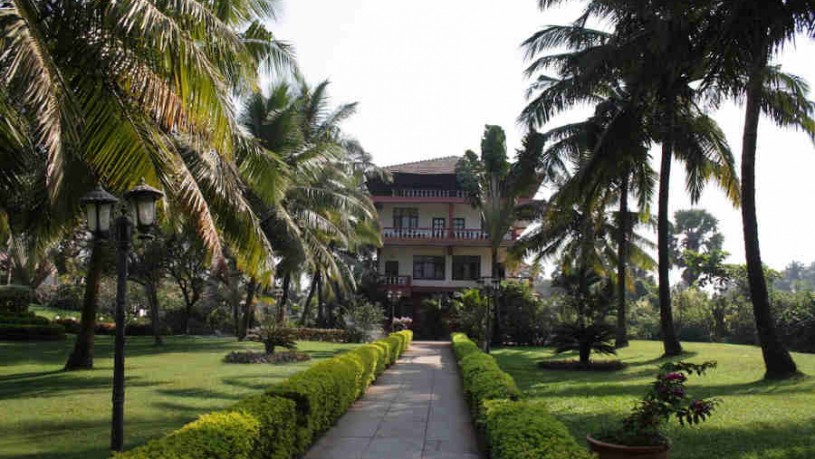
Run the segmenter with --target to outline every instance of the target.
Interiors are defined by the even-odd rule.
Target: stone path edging
[[[322,436],[306,455],[304,459],[480,459],[476,436],[460,382],[458,371],[449,342],[414,342],[396,364],[386,371],[331,429]]]

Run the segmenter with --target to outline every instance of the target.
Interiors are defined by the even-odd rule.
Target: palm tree
[[[770,307],[767,283],[764,275],[759,242],[755,193],[756,161],[759,118],[762,112],[770,116],[777,125],[801,129],[815,140],[815,105],[807,99],[808,87],[804,81],[781,73],[770,65],[773,56],[798,33],[808,33],[815,37],[815,4],[805,0],[745,0],[736,2],[717,1],[714,15],[716,27],[709,28],[706,42],[711,51],[712,61],[708,70],[708,82],[720,83],[725,94],[745,99],[745,120],[742,143],[741,172],[742,215],[746,258],[751,299],[766,370],[765,378],[785,378],[797,373],[797,367],[786,348],[778,337]]]
[[[160,183],[168,194],[165,204],[191,221],[210,252],[219,257],[222,239],[234,245],[248,268],[262,270],[271,254],[255,215],[240,194],[240,182],[231,157],[237,152],[256,148],[241,140],[229,98],[255,86],[259,68],[267,72],[292,67],[290,51],[261,24],[275,15],[272,3],[259,0],[157,3],[144,0],[92,3],[69,0],[43,1],[11,0],[3,3],[0,36],[0,107],[4,119],[21,121],[15,132],[26,133],[44,166],[41,178],[45,199],[40,199],[41,207],[61,210],[48,213],[32,231],[46,239],[76,222],[79,199],[97,180],[115,192],[121,192],[145,178],[151,183]],[[92,317],[83,317],[83,332],[78,336],[76,358],[69,359],[66,369],[92,368]],[[92,262],[99,258],[92,254],[83,316],[95,315],[99,267]]]
[[[553,115],[579,103],[597,103],[604,88],[622,80],[638,105],[648,109],[650,137],[662,145],[659,197],[658,237],[661,327],[666,355],[676,355],[682,351],[674,329],[670,304],[668,210],[670,167],[674,157],[683,161],[688,172],[687,188],[693,201],[698,200],[705,183],[711,179],[717,180],[733,202],[738,202],[738,191],[732,156],[722,133],[713,120],[705,115],[696,105],[697,93],[691,84],[697,79],[704,54],[697,44],[704,10],[700,5],[671,2],[596,2],[589,3],[583,16],[571,26],[549,27],[535,34],[525,42],[528,57],[535,59],[526,71],[528,75],[538,77],[528,90],[532,99],[521,115],[521,120],[535,127],[547,122]],[[585,28],[585,22],[592,17],[609,20],[614,28],[611,33]],[[542,51],[558,46],[568,46],[570,52],[538,57]],[[560,79],[537,74],[552,67],[562,75]],[[558,2],[541,0],[544,7]]]
[[[284,81],[272,87],[269,98],[258,92],[247,100],[240,120],[268,151],[274,151],[284,165],[286,186],[283,194],[266,199],[251,186],[249,191],[263,219],[263,228],[280,258],[276,267],[278,275],[283,276],[283,294],[278,309],[278,322],[284,320],[292,277],[301,273],[304,268],[315,273],[311,292],[320,285],[324,273],[326,282],[332,281],[342,288],[354,283],[352,271],[342,251],[353,251],[358,243],[380,244],[373,204],[362,183],[365,173],[372,173],[369,155],[356,142],[342,135],[340,124],[355,112],[356,104],[345,104],[333,109],[329,108],[327,90],[328,82],[324,81],[313,88],[300,79],[296,87]]]
[[[628,346],[626,310],[626,298],[629,242],[636,220],[648,219],[650,203],[655,187],[655,173],[650,166],[648,151],[652,141],[643,111],[632,101],[628,92],[622,88],[609,88],[608,97],[596,107],[594,115],[585,121],[552,129],[543,135],[552,143],[543,156],[550,158],[568,156],[577,168],[572,178],[560,188],[575,194],[574,199],[585,198],[607,200],[612,196],[618,203],[619,209],[615,216],[617,228],[616,282],[617,292],[617,324],[615,336],[615,347]],[[634,194],[638,200],[640,212],[630,212],[629,194]],[[559,172],[561,176],[568,172]]]
[[[486,125],[482,139],[480,157],[472,151],[468,150],[456,166],[457,178],[470,204],[480,212],[490,245],[492,269],[492,277],[497,280],[499,285],[501,276],[498,259],[498,251],[507,233],[517,219],[521,198],[532,197],[535,193],[539,184],[537,177],[539,155],[542,145],[539,134],[529,134],[524,141],[524,148],[518,151],[518,160],[511,164],[507,157],[504,131],[500,126]],[[492,341],[499,345],[501,341],[499,308],[495,306],[494,311],[494,320]],[[496,289],[496,306],[498,292]]]

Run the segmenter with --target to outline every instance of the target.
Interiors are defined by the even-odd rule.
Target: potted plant
[[[699,365],[685,362],[670,362],[662,365],[654,383],[649,391],[617,429],[587,436],[590,449],[599,455],[599,459],[667,459],[670,447],[669,439],[663,434],[663,428],[672,418],[676,418],[681,425],[696,425],[707,419],[720,401],[716,399],[693,399],[688,396],[685,385],[689,375],[693,374],[702,375],[709,369],[716,366],[716,362],[706,362]]]

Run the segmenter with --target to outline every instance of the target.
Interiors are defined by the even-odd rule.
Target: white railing
[[[403,197],[434,198],[448,198],[453,197],[460,198],[464,198],[464,192],[459,190],[445,190],[423,189],[392,189],[392,196],[399,197]]]
[[[396,276],[386,276],[388,275],[382,277],[382,284],[388,286],[411,286],[411,276],[406,276],[402,275]]]
[[[443,239],[466,240],[486,240],[489,236],[487,232],[480,229],[443,229],[421,228],[401,228],[385,227],[383,230],[383,238],[411,239]],[[504,240],[513,240],[513,232],[510,231],[504,235]]]

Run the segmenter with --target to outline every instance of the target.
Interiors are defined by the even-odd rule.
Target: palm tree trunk
[[[629,176],[626,174],[622,180],[620,192],[620,204],[619,208],[620,216],[620,222],[619,235],[617,252],[617,272],[618,276],[617,283],[617,322],[615,342],[615,348],[621,348],[629,346],[627,334],[626,303],[626,272],[629,230],[628,199]]]
[[[673,129],[673,97],[669,96],[666,103],[664,133],[662,144],[662,153],[660,174],[659,195],[658,236],[658,272],[660,323],[665,356],[674,356],[682,354],[682,348],[675,331],[672,314],[669,273],[670,269],[669,248],[669,226],[668,213],[670,173],[673,143],[671,136]]]
[[[741,173],[741,188],[743,228],[748,276],[751,298],[758,336],[766,368],[765,379],[779,379],[788,377],[797,373],[797,367],[786,348],[778,337],[770,307],[768,290],[760,253],[755,195],[755,167],[757,144],[757,135],[761,106],[760,100],[768,58],[768,50],[766,46],[752,70],[748,84],[745,121],[743,139]]]
[[[101,241],[94,241],[92,246],[87,275],[80,324],[80,330],[77,336],[74,348],[65,365],[64,370],[93,369],[93,350],[94,346],[96,318],[98,309],[99,288],[103,266],[103,249]]]
[[[241,336],[239,337],[241,340],[245,339],[248,332],[252,327],[254,319],[254,298],[257,288],[257,282],[255,278],[251,277],[249,282],[247,285],[247,293],[244,307],[243,324]]]
[[[313,276],[311,284],[309,290],[300,319],[298,324],[301,326],[306,326],[307,322],[310,315],[310,309],[311,301],[314,295],[317,283],[317,279],[319,275],[319,271],[316,271]]]
[[[500,308],[498,303],[499,297],[500,282],[499,275],[498,252],[497,246],[491,248],[492,275],[493,281],[498,283],[497,284],[492,292],[493,296],[492,304],[493,310],[493,314],[492,335],[491,339],[493,345],[500,345],[502,340],[501,337]]]
[[[156,285],[152,280],[148,279],[144,284],[146,297],[149,305],[151,324],[154,340],[154,345],[159,346],[163,345],[163,339],[161,335],[161,323],[159,313],[159,304],[157,294],[157,289]]]
[[[317,302],[317,323],[318,327],[324,328],[325,324],[323,298],[322,280],[322,276],[318,276],[316,280],[317,284],[316,288]]]
[[[288,300],[290,287],[291,277],[291,273],[286,273],[284,277],[282,288],[282,295],[281,300],[278,306],[277,317],[277,323],[282,324],[286,321],[286,307]]]

